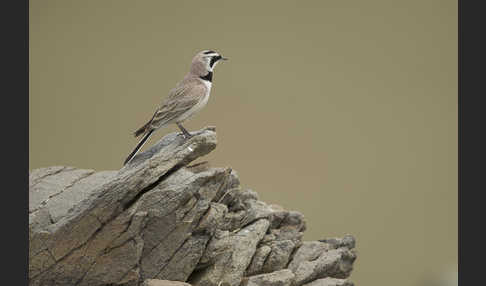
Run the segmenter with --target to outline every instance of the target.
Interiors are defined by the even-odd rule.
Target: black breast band
[[[211,71],[209,71],[207,75],[199,77],[202,79],[206,81],[212,82],[213,72]]]

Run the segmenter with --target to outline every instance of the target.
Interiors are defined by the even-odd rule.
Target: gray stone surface
[[[197,131],[195,136],[187,140],[175,133],[166,136],[146,151],[139,154],[127,165],[117,171],[99,171],[77,169],[73,167],[56,166],[34,170],[29,174],[29,285],[122,285],[127,286],[190,285],[178,281],[184,281],[193,285],[212,286],[263,285],[302,285],[328,277],[348,278],[355,258],[353,237],[333,238],[312,242],[301,242],[306,227],[303,215],[298,212],[285,210],[277,205],[269,205],[259,200],[256,192],[241,188],[237,173],[230,168],[212,168],[207,162],[188,164],[216,148],[216,134],[213,127]]]
[[[354,284],[346,279],[326,278],[322,279],[319,279],[304,285],[305,286],[354,286]]]
[[[267,258],[272,250],[273,249],[269,246],[267,245],[263,245],[258,248],[257,249],[248,268],[247,267],[246,276],[249,276],[262,273],[262,270]]]
[[[317,279],[329,277],[336,278],[347,278],[350,274],[352,270],[352,265],[356,257],[355,251],[344,248],[338,248],[322,252],[318,257],[313,260],[304,260],[289,266],[289,269],[293,271],[295,275],[295,280],[293,285],[299,286]]]
[[[240,284],[242,278],[255,252],[257,244],[263,237],[269,226],[268,220],[263,219],[259,219],[236,232],[236,233],[225,231],[212,237],[211,241],[207,247],[203,259],[207,261],[209,260],[211,265],[206,268],[202,271],[189,282],[194,285],[219,285],[217,284],[235,286]]]
[[[178,281],[161,280],[155,279],[146,279],[142,285],[143,286],[190,286],[190,284]]]
[[[326,243],[336,250],[336,248],[345,247],[349,249],[353,249],[355,246],[355,239],[353,236],[349,235],[346,235],[342,238],[329,238],[320,240],[318,241]]]
[[[287,269],[276,271],[270,273],[257,275],[248,277],[243,279],[241,286],[289,286],[293,283],[294,276],[293,272]]]
[[[48,168],[44,168],[36,170],[30,174],[29,195],[29,214],[43,207],[52,199],[69,189],[81,180],[89,176],[95,172],[94,170],[88,170],[76,169],[72,167],[52,167]]]

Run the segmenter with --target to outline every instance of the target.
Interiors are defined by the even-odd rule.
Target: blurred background
[[[191,131],[215,124],[218,134],[218,148],[205,158],[214,166],[231,166],[238,172],[243,186],[257,191],[263,200],[302,212],[307,220],[306,240],[350,234],[356,236],[358,256],[351,278],[357,285],[442,285],[457,285],[457,114],[457,5],[457,1],[448,0],[260,1],[219,1],[31,0],[30,5],[30,169],[55,165],[65,165],[98,170],[117,170],[137,142],[131,133],[150,119],[156,107],[188,70],[192,57],[202,49],[215,49],[230,59],[215,68],[212,94],[207,107],[184,126]],[[145,149],[166,134],[177,130],[173,125],[154,134]]]

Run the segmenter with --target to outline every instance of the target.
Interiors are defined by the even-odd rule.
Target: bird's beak
[[[222,57],[221,56],[221,60],[225,60],[224,61],[228,60],[228,58]]]

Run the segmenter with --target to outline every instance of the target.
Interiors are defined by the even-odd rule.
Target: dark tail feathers
[[[151,135],[154,130],[155,129],[153,129],[146,133],[146,134],[139,142],[132,152],[130,154],[125,160],[123,165],[126,165],[138,152],[142,147],[147,140]],[[136,133],[143,128],[146,128],[146,126],[143,127],[135,132],[135,133],[136,136],[141,135]]]
[[[147,123],[143,126],[134,132],[134,136],[137,137],[146,132],[146,131],[149,126],[150,122]]]

